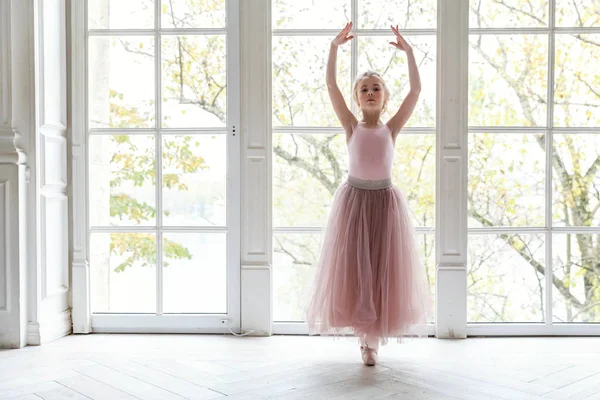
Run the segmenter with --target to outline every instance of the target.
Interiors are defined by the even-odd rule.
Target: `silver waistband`
[[[380,180],[367,180],[356,178],[357,177],[348,176],[347,183],[352,186],[360,189],[371,190],[377,190],[384,189],[388,188],[392,186],[392,179],[388,178]]]

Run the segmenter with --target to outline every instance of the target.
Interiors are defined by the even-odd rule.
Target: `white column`
[[[469,0],[438,0],[438,10],[437,119],[436,214],[437,227],[436,232],[436,338],[466,338],[466,306],[467,218],[467,156],[468,44],[468,12]]]
[[[87,101],[85,86],[85,37],[86,39],[84,1],[70,1],[70,16],[71,38],[70,49],[71,95],[69,105],[71,112],[71,176],[72,216],[71,223],[72,241],[71,245],[72,273],[72,320],[74,333],[91,333],[90,283],[90,270],[87,255],[87,238],[86,181],[86,136],[85,105]]]
[[[72,330],[71,317],[69,259],[68,255],[69,241],[68,215],[69,211],[67,161],[67,113],[66,0],[33,0],[34,12],[33,16],[35,61],[36,129],[35,137],[36,153],[36,167],[31,179],[35,182],[36,196],[36,261],[30,263],[29,273],[30,305],[29,310],[28,345],[38,345],[69,334]]]
[[[0,348],[20,348],[26,346],[27,320],[27,291],[26,282],[29,238],[27,233],[28,213],[27,179],[29,170],[25,154],[30,154],[30,139],[33,135],[32,129],[33,103],[31,80],[31,49],[28,45],[31,37],[30,20],[31,12],[30,1],[0,0]]]
[[[271,131],[271,0],[245,0],[240,2],[241,34],[241,119],[242,153],[241,167],[242,175],[242,222],[241,227],[242,253],[241,290],[242,294],[241,307],[242,331],[254,331],[254,335],[272,335],[272,329],[272,234],[271,153],[272,142]]]

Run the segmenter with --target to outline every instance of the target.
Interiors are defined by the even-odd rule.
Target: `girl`
[[[334,110],[346,133],[346,140],[349,153],[349,177],[336,191],[327,223],[307,318],[310,334],[332,334],[350,328],[360,339],[360,346],[363,362],[367,365],[376,365],[379,344],[386,344],[389,337],[401,337],[411,325],[426,322],[431,302],[425,272],[419,260],[413,237],[414,233],[407,203],[399,189],[392,184],[391,176],[395,139],[410,116],[417,102],[421,88],[419,75],[412,49],[395,27],[391,27],[397,41],[389,43],[407,54],[409,68],[410,90],[396,114],[385,124],[379,120],[390,98],[390,92],[380,75],[370,71],[359,75],[354,84],[353,97],[360,109],[362,117],[360,122],[348,108],[336,82],[336,60],[338,47],[355,37],[348,35],[353,24],[349,22],[331,43],[326,75],[327,87]]]

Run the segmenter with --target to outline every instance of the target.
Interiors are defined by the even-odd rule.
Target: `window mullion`
[[[545,277],[546,302],[545,313],[545,326],[552,325],[553,306],[552,284],[553,280],[552,245],[552,227],[553,223],[552,212],[553,201],[552,196],[552,155],[553,146],[554,90],[555,60],[555,26],[556,0],[549,0],[549,24],[550,32],[548,38],[548,68],[547,99],[547,121],[548,131],[545,138],[546,162],[546,179],[545,183],[546,209],[546,225],[548,229],[546,233],[545,244],[545,266],[546,270]]]
[[[163,254],[162,227],[163,223],[162,218],[163,213],[162,194],[162,138],[161,134],[162,116],[161,85],[162,87],[161,74],[161,37],[160,33],[161,17],[161,1],[155,0],[155,30],[154,34],[155,46],[155,125],[156,129],[155,134],[155,142],[156,146],[155,157],[155,166],[156,170],[155,174],[156,206],[156,223],[158,228],[155,240],[156,242],[156,315],[163,315],[163,300],[164,296],[163,289]]]

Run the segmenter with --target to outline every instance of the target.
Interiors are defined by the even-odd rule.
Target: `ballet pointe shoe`
[[[378,358],[378,354],[376,349],[365,346],[360,346],[362,357],[363,363],[367,366],[375,366],[377,362]]]
[[[361,345],[360,347],[363,363],[368,366],[373,366],[377,364],[378,358],[378,338],[370,336],[365,335],[361,335]]]

